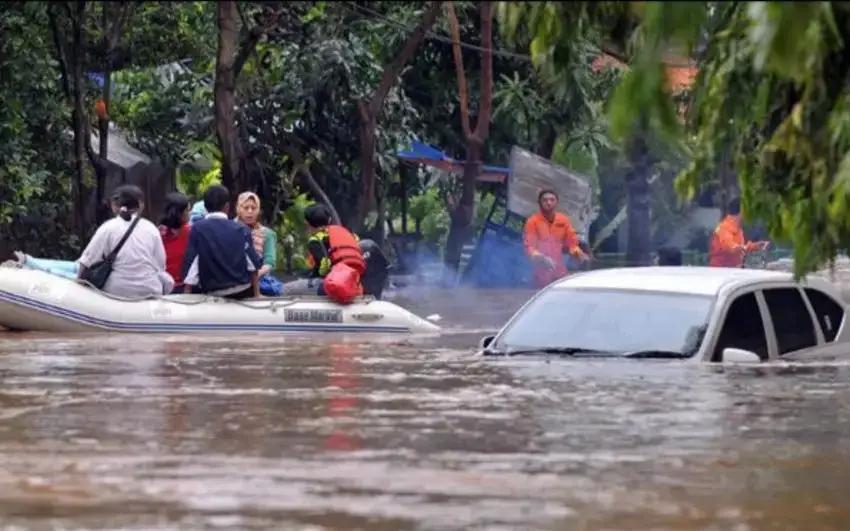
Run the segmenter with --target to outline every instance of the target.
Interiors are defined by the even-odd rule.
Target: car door
[[[824,341],[820,329],[816,327],[808,302],[803,296],[802,290],[795,286],[765,287],[762,292],[772,326],[770,328],[775,337],[777,355],[781,358],[786,355],[806,353],[817,349]]]
[[[832,343],[838,338],[845,321],[845,311],[843,305],[837,301],[830,295],[822,290],[811,287],[806,287],[803,291],[810,304],[822,333],[825,343]]]
[[[722,361],[723,350],[727,348],[735,348],[754,352],[764,361],[768,359],[770,350],[766,330],[766,325],[756,291],[750,291],[736,295],[731,298],[722,319],[722,323],[712,350],[711,361],[716,362]]]

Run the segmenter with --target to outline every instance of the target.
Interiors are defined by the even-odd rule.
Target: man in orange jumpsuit
[[[556,193],[551,190],[544,190],[539,193],[538,200],[540,211],[529,217],[524,225],[524,245],[526,253],[533,263],[535,284],[541,288],[556,280],[565,276],[567,272],[562,253],[566,251],[579,260],[584,261],[589,257],[579,248],[579,241],[570,220],[566,215],[556,212],[559,199]]]
[[[711,238],[709,254],[709,267],[723,267],[738,268],[742,267],[746,253],[765,249],[770,243],[766,241],[754,242],[746,242],[741,224],[740,207],[740,200],[736,198],[729,203],[727,216],[718,224]]]

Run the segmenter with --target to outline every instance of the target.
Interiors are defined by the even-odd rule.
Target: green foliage
[[[410,199],[408,212],[415,224],[419,229],[425,242],[443,245],[450,226],[450,220],[444,202],[436,188],[429,188],[425,192]]]
[[[847,90],[843,81],[850,71],[843,44],[847,37],[848,9],[835,3],[753,3],[728,6],[718,14],[720,28],[713,36],[698,84],[693,123],[697,147],[692,164],[676,183],[682,193],[692,195],[729,158],[740,179],[745,217],[764,220],[773,238],[794,244],[795,273],[801,275],[819,267],[850,247],[848,167],[844,157],[850,147]]]
[[[275,229],[276,229],[279,254],[285,257],[285,264],[291,264],[291,270],[285,271],[289,273],[298,272],[305,273],[308,269],[306,258],[307,250],[307,244],[309,237],[308,227],[303,214],[308,207],[316,203],[305,194],[298,194],[293,197],[291,205],[282,214]]]
[[[79,249],[79,242],[71,236],[68,227],[71,163],[70,137],[65,135],[69,110],[64,104],[57,80],[50,35],[43,23],[46,19],[46,5],[41,3],[6,4],[0,13],[0,126],[0,233],[17,247],[35,253],[50,248],[55,253],[70,257]]]
[[[221,174],[221,153],[218,147],[211,139],[190,142],[181,155],[181,159],[184,163],[177,167],[177,186],[180,191],[192,197],[200,197],[205,189],[214,184],[220,184]],[[211,167],[207,168],[200,166],[211,162]]]
[[[125,60],[120,67],[143,68],[167,64],[177,61],[192,60],[196,65],[201,62],[214,64],[218,32],[216,24],[216,3],[203,1],[179,2],[141,2],[137,4],[132,18],[125,31],[123,48],[126,52]]]
[[[212,110],[209,104],[212,99],[212,88],[207,72],[195,72],[185,67],[177,72],[168,72],[165,67],[132,71],[124,71],[113,74],[114,93],[112,107],[113,120],[128,134],[128,140],[143,152],[160,157],[165,163],[176,164],[186,159],[183,155],[198,142],[209,141],[212,137]]]
[[[793,243],[796,273],[801,276],[850,248],[850,132],[847,79],[850,71],[845,45],[850,34],[850,7],[840,2],[748,2],[726,3],[680,2],[649,2],[630,4],[634,11],[629,16],[639,24],[619,41],[628,43],[630,68],[613,95],[608,108],[612,134],[620,141],[649,134],[684,148],[693,158],[676,180],[676,189],[685,200],[693,197],[704,185],[717,182],[717,173],[734,170],[739,180],[745,217],[764,220],[773,239]],[[512,3],[500,6],[506,31],[519,33],[525,25],[532,38],[530,49],[537,64],[567,71],[574,55],[562,53],[580,34],[607,37],[605,16],[584,6],[537,3],[527,8]],[[686,134],[676,117],[674,104],[667,91],[663,61],[669,53],[693,55],[695,42],[704,40]]]
[[[661,61],[665,52],[676,51],[684,55],[692,49],[706,14],[706,5],[702,2],[647,2],[642,4],[642,22],[635,35],[638,47],[633,59],[633,63],[614,93],[609,108],[612,135],[621,141],[633,133],[642,134],[649,128],[657,131],[669,139],[676,139],[680,133],[675,107],[666,86],[666,70]]]

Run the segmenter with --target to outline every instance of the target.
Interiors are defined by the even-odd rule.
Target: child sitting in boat
[[[219,296],[239,299],[259,296],[257,273],[263,264],[262,259],[255,250],[249,228],[227,218],[230,207],[230,195],[228,189],[218,184],[207,189],[204,195],[204,204],[208,213],[205,218],[193,224],[191,229],[183,266],[186,293],[195,291]]]
[[[186,195],[174,191],[166,196],[163,214],[160,220],[159,229],[165,250],[166,256],[166,270],[172,277],[175,283],[174,292],[181,294],[184,290],[182,279],[182,266],[186,249],[188,245],[190,226],[188,222],[189,216],[189,201]]]

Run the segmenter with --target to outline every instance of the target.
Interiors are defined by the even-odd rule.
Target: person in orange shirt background
[[[567,216],[556,211],[559,200],[558,195],[552,190],[542,190],[537,197],[540,211],[527,218],[524,228],[524,247],[527,255],[533,263],[534,280],[537,287],[543,287],[567,274],[567,270],[563,257],[564,250],[582,262],[589,259],[586,253],[580,248],[579,241],[571,222]]]
[[[709,252],[709,267],[721,267],[742,268],[746,253],[766,249],[770,241],[749,242],[745,241],[740,212],[740,199],[736,198],[731,201],[728,206],[728,213],[718,225],[712,235]]]

